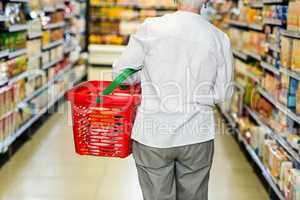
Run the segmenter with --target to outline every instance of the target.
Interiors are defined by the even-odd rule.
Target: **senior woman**
[[[206,200],[208,196],[208,186],[214,151],[215,123],[213,110],[215,105],[231,98],[232,94],[232,89],[231,85],[233,72],[231,48],[229,38],[221,31],[205,20],[200,13],[202,7],[208,0],[178,0],[178,11],[164,16],[145,20],[136,34],[132,35],[127,48],[120,58],[113,64],[113,75],[119,74],[123,69],[128,67],[140,69],[139,73],[129,81],[134,82],[141,81],[142,89],[142,102],[138,109],[132,135],[133,143],[133,153],[143,194],[145,200]]]

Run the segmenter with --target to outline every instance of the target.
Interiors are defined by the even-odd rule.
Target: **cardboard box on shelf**
[[[300,72],[300,40],[296,39],[294,39],[293,42],[292,56],[292,60],[291,69],[294,71]]]
[[[292,56],[293,44],[293,40],[290,38],[282,36],[281,39],[281,53],[280,51],[281,57],[281,66],[289,69],[291,66]]]
[[[300,5],[298,2],[289,2],[288,12],[287,29],[290,30],[297,30],[299,26],[298,23],[298,13],[299,15],[300,10],[297,9],[299,9],[299,5]]]

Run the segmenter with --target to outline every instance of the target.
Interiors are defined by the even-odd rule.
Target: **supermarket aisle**
[[[79,157],[74,154],[71,133],[70,117],[68,113],[68,104],[60,106],[59,113],[53,115],[38,131],[33,137],[31,141],[27,142],[16,154],[0,171],[0,199],[4,200],[113,200],[121,199],[128,200],[141,200],[141,193],[138,185],[136,173],[133,160],[131,157],[125,160],[110,160],[101,158],[87,157]],[[248,162],[231,136],[227,135],[219,135],[216,141],[216,153],[211,182],[210,197],[211,200],[250,200],[257,199],[262,200],[267,199],[267,195],[262,185],[252,170]],[[105,78],[109,79],[111,70],[107,69],[105,73],[99,73],[99,70],[91,70],[92,78]]]

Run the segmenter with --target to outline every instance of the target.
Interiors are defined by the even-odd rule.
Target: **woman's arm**
[[[234,73],[233,58],[230,41],[227,35],[225,33],[224,36],[222,49],[222,52],[220,56],[219,62],[219,66],[217,70],[217,75],[214,87],[214,100],[215,104],[223,103],[224,102],[230,100],[233,94],[234,89],[233,78]]]

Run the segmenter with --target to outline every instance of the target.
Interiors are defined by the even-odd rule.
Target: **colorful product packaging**
[[[291,66],[292,56],[293,44],[293,40],[290,38],[282,36],[281,39],[281,67],[290,68]]]
[[[292,58],[292,62],[291,67],[293,71],[295,71],[300,72],[300,40],[296,39],[294,39],[293,42]]]
[[[299,7],[299,3],[297,2],[289,2],[288,10],[288,14],[287,29],[290,30],[297,30],[298,28],[298,15],[300,11],[299,9],[298,11]]]

